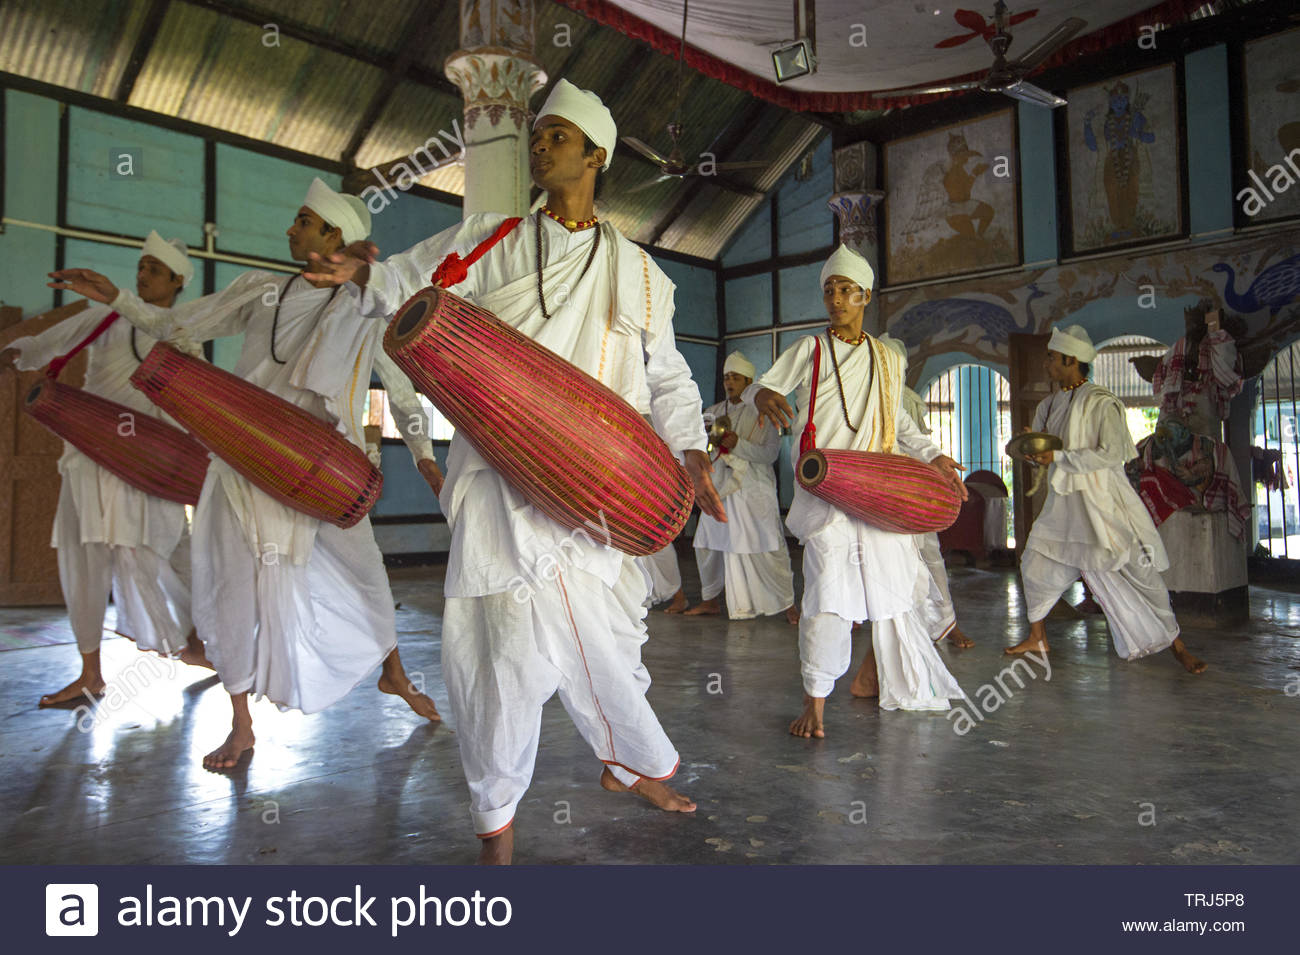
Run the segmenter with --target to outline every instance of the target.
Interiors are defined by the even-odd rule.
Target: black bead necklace
[[[545,302],[543,288],[543,267],[542,244],[541,215],[535,215],[535,237],[537,268],[537,286],[539,303],[545,321],[551,317]],[[592,264],[600,244],[601,230],[597,226],[590,253],[578,279],[579,283],[583,278]]]
[[[302,273],[296,273],[286,282],[277,299],[273,319],[271,334],[270,351],[272,359],[276,364],[283,365],[287,362],[278,358],[276,354],[276,340],[279,314],[282,303],[294,279],[299,278]],[[342,286],[335,286],[328,299],[320,311],[327,310]]]

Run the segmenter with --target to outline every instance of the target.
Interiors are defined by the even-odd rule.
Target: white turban
[[[534,129],[544,116],[551,115],[565,119],[577,126],[596,146],[606,149],[606,159],[602,169],[608,171],[617,141],[617,128],[612,116],[599,97],[593,92],[582,90],[562,77],[557,82],[547,99],[537,113]]]
[[[1053,329],[1047,346],[1048,350],[1075,357],[1079,362],[1090,363],[1095,359],[1097,352],[1087,331],[1080,325],[1074,325],[1064,329],[1058,327]]]
[[[194,266],[188,255],[188,250],[185,242],[177,238],[166,240],[156,231],[151,230],[143,245],[141,254],[151,256],[159,260],[174,273],[182,277],[183,285],[187,285],[194,275]]]
[[[872,291],[874,284],[874,271],[865,258],[841,244],[829,258],[821,271],[820,280],[823,287],[830,276],[838,275],[851,279],[866,291]]]
[[[725,361],[723,371],[724,375],[730,373],[738,374],[751,380],[756,379],[756,370],[754,365],[741,351],[734,351],[728,355]]]
[[[331,227],[340,228],[344,244],[349,244],[367,238],[371,229],[371,216],[363,200],[356,196],[337,193],[318,177],[312,181],[302,204],[314,211]]]
[[[908,350],[906,344],[902,341],[893,337],[887,333],[879,336],[878,341],[882,344],[890,348],[898,354],[902,358],[904,367],[908,365]]]

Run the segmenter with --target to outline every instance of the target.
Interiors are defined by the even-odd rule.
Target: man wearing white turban
[[[937,533],[917,535],[917,544],[921,554],[934,579],[937,590],[936,599],[926,601],[925,616],[930,634],[936,642],[946,638],[955,646],[962,648],[974,647],[974,642],[960,630],[957,624],[946,567],[941,552]],[[921,433],[928,435],[931,431],[926,422],[927,406],[925,400],[910,387],[903,384],[901,398],[903,410],[913,421]],[[887,334],[882,334],[879,340],[895,351],[902,359],[906,370],[908,358],[906,343]]]
[[[855,518],[796,484],[786,525],[804,544],[804,591],[798,629],[804,693],[804,711],[788,728],[792,736],[824,737],[824,704],[837,679],[849,669],[852,653],[852,622],[871,619],[874,667],[866,663],[855,684],[854,695],[877,695],[884,709],[945,710],[964,694],[943,664],[928,634],[921,609],[935,585],[911,535],[886,532]],[[922,434],[901,406],[902,362],[896,353],[862,330],[863,316],[875,278],[870,266],[861,256],[841,245],[822,268],[823,301],[831,323],[823,336],[803,336],[777,359],[775,365],[746,391],[744,397],[775,427],[796,425],[795,434],[806,427],[815,351],[822,351],[813,420],[818,448],[905,453],[938,466],[964,500],[967,495],[956,464]],[[796,392],[799,419],[784,396]]]
[[[1096,351],[1085,328],[1078,325],[1052,330],[1043,367],[1057,389],[1036,408],[1032,429],[1061,437],[1064,449],[1035,456],[1039,465],[1048,466],[1048,496],[1028,536],[1020,567],[1031,634],[1005,653],[1048,652],[1044,619],[1063,593],[1082,576],[1105,614],[1117,653],[1128,661],[1169,649],[1190,674],[1203,672],[1207,665],[1186,650],[1160,573],[1170,565],[1165,549],[1149,513],[1125,476],[1124,464],[1137,456],[1121,402],[1114,394],[1086,380]]]
[[[728,614],[731,619],[747,619],[786,611],[789,623],[797,623],[791,567],[779,510],[774,464],[781,450],[780,430],[765,427],[753,407],[740,399],[755,377],[755,366],[738,350],[725,359],[723,381],[726,398],[705,411],[706,420],[726,417],[732,425],[720,440],[714,461],[713,480],[727,504],[727,522],[719,522],[705,514],[700,516],[693,542],[702,585],[702,603],[685,612],[689,615],[714,615],[720,613],[719,594],[726,589]]]
[[[201,657],[201,648],[192,635],[185,507],[139,490],[92,461],[67,442],[59,464],[62,484],[50,543],[56,548],[60,582],[81,659],[81,674],[64,688],[40,698],[41,707],[78,705],[101,694],[105,689],[100,660],[100,643],[110,591],[117,611],[116,631],[134,640],[139,648],[168,656]],[[130,376],[156,340],[115,317],[106,305],[92,305],[43,331],[16,339],[0,355],[0,368],[12,364],[20,370],[37,370],[90,339],[83,391],[123,405],[139,413],[171,421],[128,381]],[[152,230],[146,240],[137,266],[136,289],[140,298],[160,307],[169,308],[195,271],[181,239],[165,240]]]
[[[247,695],[265,696],[282,707],[315,713],[340,699],[382,662],[379,689],[402,697],[416,713],[431,720],[440,719],[433,701],[410,684],[397,651],[394,606],[385,569],[367,517],[346,530],[287,508],[214,456],[193,518],[194,617],[208,657],[231,697],[234,714],[228,739],[204,758],[206,768],[231,769],[255,745]],[[145,333],[184,344],[243,334],[235,375],[319,417],[364,451],[363,415],[372,366],[385,382],[394,417],[426,481],[437,491],[441,482],[419,399],[411,385],[378,350],[383,324],[359,316],[356,293],[311,280],[300,272],[286,278],[261,270],[241,274],[223,291],[167,309],[150,304],[87,269],[57,271],[53,285],[108,303]],[[310,255],[327,255],[369,234],[369,212],[357,197],[338,194],[317,178],[287,231],[291,258],[304,263]]]
[[[644,695],[650,679],[639,657],[645,628],[646,577],[632,558],[608,546],[573,547],[572,533],[532,507],[458,434],[449,448],[447,479],[440,498],[452,532],[445,586],[442,660],[483,863],[511,862],[514,813],[532,778],[544,702],[557,692],[574,722],[604,765],[600,784],[612,792],[634,792],[661,809],[690,813],[696,804],[665,784],[680,760]],[[512,226],[502,215],[480,214],[379,264],[374,246],[355,247],[319,263],[313,278],[363,285],[365,314],[392,315],[454,251],[461,257],[482,246],[482,257],[447,281],[457,295],[470,299],[605,384],[645,415],[691,474],[702,511],[721,519],[725,512],[711,481],[699,392],[675,343],[672,326],[674,286],[648,255],[595,215],[597,173],[608,167],[617,141],[614,120],[598,97],[561,79],[538,112],[528,150],[532,181],[547,194],[545,206]],[[520,588],[519,581],[539,578],[538,566],[551,567],[540,586]],[[553,572],[559,554],[565,555],[561,573]]]

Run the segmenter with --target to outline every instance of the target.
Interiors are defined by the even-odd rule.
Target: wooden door
[[[61,485],[57,464],[63,449],[63,442],[21,410],[22,401],[44,372],[0,372],[0,606],[39,605],[59,605],[63,603],[54,548],[50,548],[50,536]],[[13,307],[0,308],[0,350],[13,339],[38,332],[87,307],[84,299],[20,323],[21,311]],[[83,353],[67,366],[60,376],[60,381],[78,386],[83,382],[87,358]]]
[[[1013,436],[1032,426],[1034,414],[1039,402],[1050,395],[1052,386],[1043,367],[1050,334],[1011,334],[1009,342],[1009,382],[1011,401],[1011,428]],[[1017,462],[1013,470],[1014,522],[1017,555],[1022,554],[1029,531],[1046,498],[1047,485],[1045,479],[1031,501],[1027,499],[1024,492],[1032,479],[1031,465]]]

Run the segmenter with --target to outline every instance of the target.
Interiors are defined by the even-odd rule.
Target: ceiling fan
[[[994,20],[987,25],[980,14],[966,10],[956,10],[955,17],[958,23],[972,32],[959,38],[955,37],[937,44],[940,48],[954,46],[978,35],[984,38],[994,53],[995,60],[989,72],[981,79],[882,92],[873,95],[883,98],[902,97],[977,89],[999,93],[1037,105],[1054,108],[1066,105],[1066,100],[1028,82],[1024,79],[1087,25],[1085,21],[1074,16],[1064,21],[1016,60],[1008,61],[1005,56],[1013,40],[1007,26],[1027,18],[1027,13],[1008,18],[1008,8],[999,0],[994,7]]]
[[[623,143],[659,166],[661,173],[658,177],[642,183],[624,192],[637,192],[649,188],[671,179],[682,179],[688,176],[711,176],[719,172],[747,169],[766,169],[769,163],[763,161],[713,162],[704,163],[687,161],[682,152],[679,141],[683,130],[681,121],[682,77],[688,8],[689,0],[684,0],[681,44],[679,51],[675,85],[675,104],[672,116],[666,128],[673,145],[666,157],[638,138],[627,136],[619,137]]]

